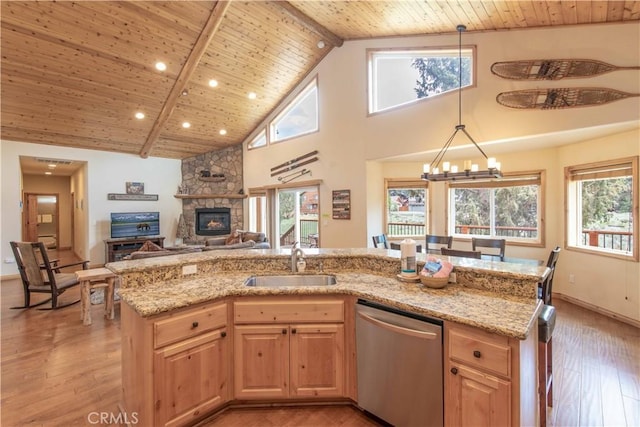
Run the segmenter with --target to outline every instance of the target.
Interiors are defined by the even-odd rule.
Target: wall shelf
[[[248,196],[245,194],[199,194],[195,195],[185,194],[177,194],[173,197],[180,199],[213,199],[217,198],[238,199],[242,199]]]

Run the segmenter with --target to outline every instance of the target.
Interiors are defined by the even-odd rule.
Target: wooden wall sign
[[[334,190],[332,193],[332,219],[350,219],[350,190]]]
[[[107,199],[110,200],[133,201],[158,201],[159,196],[156,194],[125,194],[107,193]]]
[[[640,96],[640,94],[633,94],[606,88],[553,88],[551,89],[543,89],[521,90],[504,92],[497,95],[496,100],[498,103],[507,107],[521,109],[561,109],[579,107],[600,105],[627,98]]]

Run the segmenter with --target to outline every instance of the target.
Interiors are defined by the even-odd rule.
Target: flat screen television
[[[139,237],[148,236],[157,236],[160,232],[159,212],[131,212],[127,213],[111,213],[111,238]]]

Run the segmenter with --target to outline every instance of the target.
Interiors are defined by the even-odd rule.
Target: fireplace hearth
[[[196,208],[195,231],[197,235],[203,235],[205,236],[230,234],[231,230],[231,217],[230,208]]]

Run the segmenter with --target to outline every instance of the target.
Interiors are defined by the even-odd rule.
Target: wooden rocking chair
[[[24,305],[10,308],[17,309],[36,307],[51,301],[51,307],[45,309],[56,309],[77,303],[79,300],[61,305],[58,304],[58,296],[68,289],[79,284],[75,273],[62,273],[60,269],[71,266],[82,265],[82,269],[87,269],[90,261],[82,261],[65,265],[59,265],[57,261],[49,259],[45,245],[41,242],[10,242],[18,267],[22,281],[24,292]],[[31,292],[51,294],[51,297],[41,302],[31,305]]]

